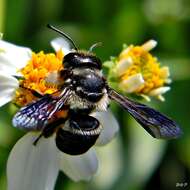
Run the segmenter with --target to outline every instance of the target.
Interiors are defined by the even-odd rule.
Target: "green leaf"
[[[106,67],[110,69],[114,67],[115,63],[112,61],[105,61],[104,63],[103,61],[103,65],[102,63],[103,67]]]

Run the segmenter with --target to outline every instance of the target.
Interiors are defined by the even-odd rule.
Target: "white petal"
[[[158,96],[165,93],[170,90],[170,87],[166,86],[164,87],[160,87],[155,89],[151,91],[150,91],[149,95],[152,96]]]
[[[59,161],[58,157],[59,155],[55,143],[54,138],[44,139],[40,139],[36,146],[32,145],[36,137],[34,134],[29,133],[21,138],[16,144],[13,148],[11,152],[9,157],[7,166],[8,184],[8,190],[53,190],[55,184],[59,169]]]
[[[140,94],[140,96],[141,96],[148,102],[152,101],[151,100],[150,97],[144,94]]]
[[[132,64],[133,64],[133,59],[132,61],[131,57],[126,58],[128,59],[123,59],[118,62],[116,66],[116,72],[119,76],[123,75]]]
[[[16,89],[17,89],[19,85],[17,79],[1,72],[0,73],[0,107],[12,100],[13,97]]]
[[[117,182],[118,178],[119,175],[120,177],[123,167],[123,163],[122,150],[123,152],[122,148],[121,143],[119,138],[114,138],[110,143],[105,146],[103,146],[100,148],[96,148],[99,158],[101,165],[101,167],[99,167],[98,174],[93,178],[93,182],[97,185],[98,188],[96,189],[108,189],[106,190],[112,189],[113,185]],[[126,172],[128,172],[128,168],[126,168]],[[120,188],[116,188],[114,189],[118,189]],[[105,179],[106,177],[106,181]]]
[[[141,46],[145,51],[149,51],[156,47],[157,45],[157,41],[153,40],[150,40],[148,41]]]
[[[130,93],[134,92],[135,91],[139,88],[144,84],[144,80],[141,74],[139,73],[134,75],[133,75],[129,77],[129,78],[125,80],[120,83],[120,88],[124,90],[125,92]]]
[[[0,97],[0,107],[1,107],[8,103],[12,100],[12,96],[7,95],[3,97]]]
[[[129,157],[128,158],[128,168],[127,168],[130,179],[134,179],[129,181],[130,185],[134,186],[134,184],[138,184],[145,185],[146,181],[149,180],[152,175],[154,171],[158,166],[164,155],[167,143],[166,141],[162,141],[156,140],[149,135],[149,134],[145,132],[143,128],[140,128],[135,120],[130,120],[129,135],[130,139],[130,143],[127,148],[128,148]]]
[[[63,38],[59,37],[60,38],[55,38],[55,39],[51,41],[51,44],[54,49],[56,52],[60,50],[60,48],[63,52],[64,56],[70,52],[71,52],[71,51],[73,47],[70,46],[72,45],[68,42],[69,41]]]
[[[164,79],[168,78],[170,76],[170,72],[169,67],[165,66],[160,69],[161,74],[160,72],[160,77],[162,77]]]
[[[95,150],[91,149],[89,151],[81,155],[73,156],[63,153],[61,153],[61,158],[60,169],[69,177],[74,181],[86,180],[86,181],[91,179],[91,178],[96,172],[98,168],[98,161]]]
[[[25,47],[17,46],[8,42],[6,42],[2,40],[0,40],[0,50],[1,48],[0,57],[0,71],[2,71],[8,74],[16,75],[18,70],[19,69],[23,68],[27,63],[28,61],[31,57],[31,53],[32,53],[30,49]]]
[[[96,142],[96,145],[100,146],[104,145],[108,143],[114,138],[117,133],[119,129],[119,127],[118,123],[116,119],[110,110],[106,112],[96,112],[92,114],[91,115],[98,119],[100,122],[103,128],[99,137]]]
[[[121,58],[126,56],[124,55],[127,55],[130,50],[134,47],[132,44],[130,47],[129,45],[126,49],[124,46],[124,49],[119,56]]]
[[[165,100],[164,96],[160,95],[157,96],[158,100],[159,100],[163,102],[165,101]]]

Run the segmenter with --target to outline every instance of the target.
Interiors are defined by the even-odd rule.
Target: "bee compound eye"
[[[70,77],[71,77],[72,73],[72,71],[68,69],[64,69],[60,71],[59,74],[61,78],[65,80]]]
[[[59,129],[57,133],[56,140],[56,145],[60,151],[72,155],[79,155],[84,153],[90,149],[95,143],[101,131],[100,128],[99,121],[91,116],[85,115],[86,116],[81,116],[73,118],[70,119],[69,124],[69,130]]]

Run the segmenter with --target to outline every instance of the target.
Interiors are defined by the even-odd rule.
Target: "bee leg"
[[[34,90],[23,86],[24,85],[19,85],[19,87],[27,90],[31,92],[34,96],[38,98],[41,98],[45,95],[43,95],[38,92]]]
[[[34,146],[36,146],[38,142],[43,135],[43,133],[41,133],[35,140],[33,143]]]
[[[66,121],[64,126],[63,128],[59,128],[56,134],[56,145],[60,151],[72,155],[79,155],[84,153],[90,149],[95,143],[100,134],[101,130],[101,127],[99,121],[95,118],[91,116],[83,114],[76,114]]]
[[[66,119],[62,118],[59,118],[59,119],[49,124],[43,129],[42,133],[45,138],[47,138],[51,136],[56,131],[57,127],[64,123],[65,123]]]
[[[47,138],[51,136],[52,134],[53,136],[53,134],[59,125],[63,124],[65,121],[65,119],[61,118],[53,122],[48,124],[43,130],[39,136],[37,137],[33,143],[34,146],[36,146],[41,137],[43,137]]]

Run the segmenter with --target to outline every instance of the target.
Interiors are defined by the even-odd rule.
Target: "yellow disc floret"
[[[22,75],[23,77],[24,78],[20,80],[20,86],[21,86],[16,92],[15,103],[20,106],[26,105],[27,104],[36,99],[36,98],[31,92],[29,89],[33,90],[43,95],[46,94],[51,94],[57,91],[57,86],[55,82],[50,80],[49,81],[49,76],[52,75],[57,75],[58,72],[62,69],[63,69],[62,63],[63,55],[62,51],[58,51],[56,54],[52,53],[45,54],[42,50],[41,52],[37,53],[32,53],[32,57],[31,58],[26,65],[26,66],[19,71]]]

